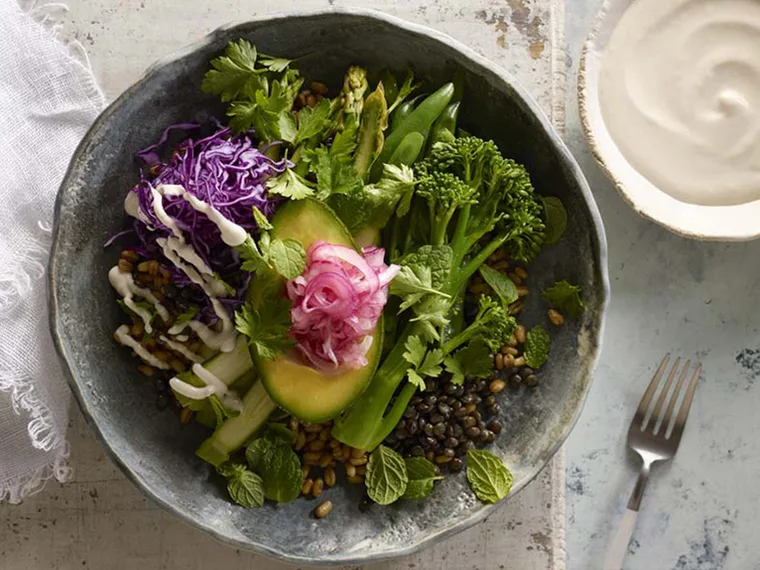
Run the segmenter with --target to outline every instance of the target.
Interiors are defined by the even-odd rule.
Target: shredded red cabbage
[[[148,167],[141,172],[140,182],[129,191],[136,193],[142,219],[134,220],[134,229],[140,244],[135,248],[138,253],[150,258],[164,260],[163,253],[155,239],[171,235],[171,230],[160,222],[154,213],[151,189],[161,184],[176,184],[218,210],[225,217],[249,231],[257,229],[252,207],[256,206],[268,217],[274,213],[276,201],[268,196],[265,183],[269,178],[283,172],[286,167],[286,160],[275,161],[263,153],[268,149],[258,149],[248,134],[233,135],[230,129],[217,124],[217,130],[212,135],[196,139],[188,138],[176,146],[167,161],[161,162],[163,149],[173,131],[187,131],[201,128],[198,124],[183,123],[168,127],[156,143],[138,152],[137,156]],[[203,214],[198,212],[185,200],[177,196],[164,196],[163,203],[166,213],[171,216],[182,231],[186,240],[210,268],[219,274],[237,293],[233,296],[220,300],[231,309],[237,308],[248,284],[248,280],[239,269],[239,255],[223,242],[218,227]],[[189,280],[185,274],[167,260],[166,265],[172,273],[172,283],[182,290],[183,299],[202,307],[201,316],[213,321],[215,316],[203,291]],[[109,243],[121,235],[117,234]]]

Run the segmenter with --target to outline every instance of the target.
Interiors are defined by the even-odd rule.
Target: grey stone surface
[[[567,464],[568,567],[573,570],[600,569],[606,547],[613,538],[635,480],[639,463],[624,445],[630,418],[665,351],[704,362],[704,371],[680,448],[673,462],[654,466],[625,566],[626,570],[751,570],[760,568],[760,543],[757,539],[760,510],[760,492],[756,483],[760,459],[760,349],[758,306],[760,295],[759,243],[728,244],[700,243],[682,238],[636,216],[597,167],[587,149],[579,125],[575,94],[575,81],[582,42],[591,25],[600,0],[569,0],[567,4],[568,84],[566,140],[585,171],[607,226],[612,294],[601,361],[581,420],[566,444]]]

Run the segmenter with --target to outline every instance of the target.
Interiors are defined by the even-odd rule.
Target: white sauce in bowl
[[[630,165],[662,191],[684,203],[713,206],[729,206],[760,200],[760,3],[756,0],[636,0],[623,15],[613,32],[603,56],[599,84],[599,101],[604,122],[612,139]]]

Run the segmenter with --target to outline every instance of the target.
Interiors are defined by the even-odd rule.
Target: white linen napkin
[[[40,490],[52,476],[63,482],[68,478],[66,433],[70,392],[56,356],[49,331],[46,295],[46,272],[55,196],[73,151],[104,104],[104,99],[84,58],[76,58],[76,46],[58,41],[56,27],[50,25],[49,10],[62,7],[58,5],[22,8],[15,0],[0,0],[0,501],[19,502],[30,494]]]

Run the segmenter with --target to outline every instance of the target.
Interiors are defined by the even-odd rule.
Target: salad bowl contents
[[[109,315],[93,328],[110,327],[110,343],[70,316],[83,310],[55,253],[51,267],[54,334],[84,408],[123,469],[159,502],[224,540],[295,560],[335,562],[390,556],[471,522],[533,477],[564,438],[579,410],[596,353],[606,288],[597,214],[575,166],[559,145],[527,169],[520,160],[531,153],[507,151],[492,134],[469,119],[476,79],[463,68],[420,75],[409,66],[329,53],[327,68],[313,67],[298,48],[278,51],[262,25],[225,31],[196,53],[176,61],[178,77],[156,71],[152,103],[167,109],[142,128],[137,147],[129,136],[120,140],[117,178],[79,166],[100,152],[104,123],[147,111],[118,101],[85,140],[61,193],[55,250],[72,255],[63,245],[84,229],[83,213],[67,195],[80,192],[85,178],[107,186],[124,210],[108,207],[111,223],[99,253],[88,236],[87,255],[99,256],[92,277],[107,283],[90,310]],[[73,344],[86,338],[95,353],[114,355],[117,380],[92,379],[97,362]],[[549,178],[539,167],[552,153],[561,168],[570,169],[571,190],[541,183]],[[380,36],[402,31],[384,17],[341,14],[359,26],[382,21]],[[170,84],[197,104],[168,105],[159,97]],[[558,364],[566,366],[569,386],[543,390],[557,382]],[[132,410],[105,420],[109,406]],[[320,30],[324,15],[301,18]],[[414,41],[439,43],[417,30]],[[566,260],[569,239],[578,259]],[[298,533],[308,530],[323,538],[320,542]]]

